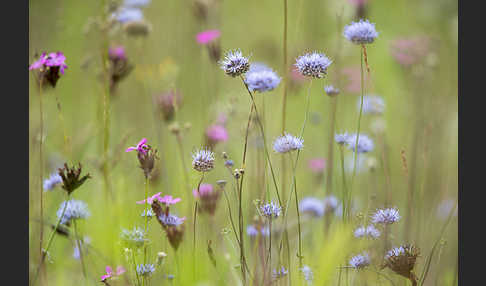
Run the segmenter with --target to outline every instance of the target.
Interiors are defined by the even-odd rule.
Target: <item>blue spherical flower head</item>
[[[262,215],[270,219],[279,217],[281,213],[281,207],[276,203],[272,201],[273,202],[268,203],[264,205],[260,206],[260,210]]]
[[[338,143],[339,145],[343,145],[346,144],[347,141],[349,136],[347,132],[345,132],[341,134],[335,134],[335,138],[334,136],[336,143]]]
[[[364,254],[359,254],[351,258],[349,262],[350,266],[356,269],[362,269],[370,265],[370,259],[368,253],[362,253]]]
[[[324,202],[316,198],[312,197],[306,197],[301,200],[299,204],[299,208],[302,213],[308,213],[315,217],[321,217],[324,215],[325,211],[325,206]]]
[[[207,172],[213,169],[214,165],[214,159],[215,161],[214,153],[210,150],[202,148],[194,153],[193,154],[192,156],[193,160],[192,165],[194,169],[200,172]]]
[[[61,218],[60,224],[70,225],[71,221],[77,219],[85,219],[91,216],[86,203],[82,201],[78,200],[70,199],[72,200],[62,202],[56,214],[57,214],[58,219]],[[62,217],[61,216],[65,207],[67,202],[67,206]]]
[[[62,177],[57,173],[52,173],[50,177],[44,180],[43,185],[44,192],[52,190],[57,185],[62,183]]]
[[[159,217],[160,220],[164,225],[169,226],[176,226],[180,225],[184,222],[185,218],[180,218],[175,215],[169,214],[170,215],[166,215],[165,213],[162,213]]]
[[[328,85],[324,87],[324,90],[327,95],[331,97],[337,96],[340,92],[340,90],[336,88],[332,85]]]
[[[323,78],[327,73],[327,69],[332,62],[330,59],[323,54],[315,52],[307,53],[297,58],[295,65],[300,73],[305,76],[316,78]]]
[[[372,140],[365,134],[360,134],[358,139],[357,150],[358,153],[366,153],[372,151],[374,148],[374,144]],[[347,141],[346,142],[348,149],[355,151],[356,147],[356,142],[357,136],[356,134],[352,134],[347,137]]]
[[[279,153],[286,153],[295,150],[301,150],[303,147],[303,142],[304,142],[302,138],[296,137],[288,133],[283,134],[285,135],[279,137],[274,141],[273,146],[274,150]]]
[[[394,208],[388,208],[386,209],[378,209],[372,216],[372,223],[377,224],[377,223],[382,224],[391,224],[396,222],[400,220],[400,218],[401,218],[399,214],[398,209]]]
[[[270,91],[274,89],[280,84],[281,78],[272,70],[267,68],[261,67],[252,69],[250,66],[250,71],[246,75],[245,82],[248,86],[249,90],[253,92],[254,91],[263,92]]]
[[[379,96],[373,95],[368,95],[363,97],[363,106],[362,110],[363,114],[377,114],[375,115],[381,114],[384,112],[385,104],[383,98]],[[358,110],[358,112],[361,107],[361,99],[358,99],[357,104]]]
[[[241,50],[229,50],[225,55],[224,59],[219,62],[221,69],[223,69],[228,76],[235,77],[240,76],[248,71],[250,66],[249,63],[249,59],[243,56]]]
[[[138,266],[137,264],[136,270],[138,274],[138,275],[147,277],[152,275],[155,271],[155,267],[154,264],[139,264]]]
[[[350,24],[345,26],[343,34],[345,38],[352,42],[356,44],[369,44],[374,42],[375,38],[378,38],[378,33],[375,28],[375,24],[371,23],[367,20],[361,20],[358,22],[353,22]]]

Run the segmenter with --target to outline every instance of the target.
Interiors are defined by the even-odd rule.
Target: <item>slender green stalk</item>
[[[148,198],[149,180],[147,175],[145,178],[145,196],[146,200],[145,209],[145,215],[144,232],[147,236],[148,230],[148,211],[150,207],[149,200],[148,202]],[[144,264],[148,263],[147,262],[147,246],[144,240],[144,247],[143,245],[144,251]],[[142,285],[145,285],[145,277],[146,276],[142,277]]]
[[[285,130],[286,125],[287,93],[288,80],[287,55],[287,36],[288,26],[287,22],[288,22],[287,18],[288,10],[288,0],[283,0],[284,8],[284,20],[283,43],[283,85],[283,89],[282,120],[282,124],[281,133],[283,134]],[[287,168],[286,161],[284,156],[282,156],[281,161],[281,168],[282,178],[285,178],[287,173]],[[286,195],[286,185],[285,180],[282,180],[281,189],[283,197],[287,196]]]
[[[233,231],[233,232],[238,243],[238,244],[240,243],[239,241],[238,232],[237,234],[236,229],[232,215],[231,207],[230,206],[230,202],[227,194],[225,190],[222,191],[225,197],[227,203],[229,215],[230,220]]]
[[[300,212],[299,209],[299,202],[297,192],[297,185],[296,181],[295,168],[294,169],[293,182],[294,188],[295,202],[296,206],[298,230],[298,247],[299,253],[298,251],[299,265],[299,269],[303,267],[302,245],[301,230]]]
[[[196,273],[195,268],[196,262],[196,253],[195,255],[196,247],[196,228],[197,218],[198,204],[198,200],[196,200],[195,203],[194,213],[193,232],[193,273],[195,277]],[[200,186],[204,178],[204,172],[202,172],[201,178],[199,182],[197,188],[197,192],[199,196],[199,194]]]
[[[43,129],[43,106],[42,97],[43,99],[42,90],[42,80],[43,79],[39,78],[39,113],[40,129],[39,152],[39,173],[40,195],[40,229],[39,252],[42,257],[42,251],[44,224],[43,207],[44,209],[43,202],[43,171],[44,173],[43,166],[44,168],[43,161],[43,136],[44,138]]]
[[[78,233],[76,219],[74,219],[72,220],[73,224],[73,228],[74,232],[75,240],[76,241],[80,256],[80,260],[82,268],[83,275],[86,280],[87,280],[87,276],[86,269],[84,262],[80,240]]]
[[[348,208],[347,201],[347,190],[345,174],[344,159],[344,154],[343,145],[340,145],[340,149],[341,165],[342,174],[343,188],[343,206],[342,219],[345,223],[346,219],[346,215],[345,215]]]

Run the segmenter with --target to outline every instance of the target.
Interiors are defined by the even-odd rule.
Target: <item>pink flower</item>
[[[401,38],[394,40],[391,44],[391,53],[397,62],[406,67],[414,64],[420,61],[427,55],[430,50],[430,41],[428,37],[422,36],[414,36],[416,37],[405,38]]]
[[[366,4],[369,1],[367,0],[348,0],[349,3],[354,5],[359,6]]]
[[[128,152],[136,150],[141,153],[145,154],[146,152],[146,147],[149,147],[145,144],[147,141],[146,137],[145,139],[144,137],[137,145],[136,147],[130,147],[126,149],[126,152]]]
[[[220,125],[212,125],[207,128],[206,133],[207,137],[213,142],[224,142],[228,140],[228,134],[224,126]]]
[[[211,42],[220,36],[220,34],[221,34],[219,30],[208,30],[197,34],[196,38],[198,43],[203,45],[207,44]]]
[[[174,198],[170,195],[167,195],[159,199],[159,201],[166,204],[166,206],[171,206],[169,205],[175,204],[182,200],[179,198]]]
[[[116,46],[118,47],[113,47],[109,48],[109,52],[108,53],[110,58],[113,59],[126,59],[125,50],[123,46]]]
[[[210,184],[201,184],[199,188],[199,193],[198,195],[198,190],[196,189],[193,190],[193,196],[197,198],[201,197],[199,196],[204,196],[212,193],[213,191],[213,186]]]
[[[110,278],[114,276],[118,276],[126,272],[126,269],[122,266],[118,266],[116,270],[116,272],[115,274],[110,266],[106,266],[105,271],[106,269],[106,274],[101,276],[101,280],[102,282],[106,280],[108,278]]]
[[[160,197],[161,193],[162,192],[159,192],[152,196],[147,198],[147,199],[140,201],[135,202],[138,204],[146,204],[148,201],[148,204],[153,204],[151,203],[155,200],[159,200],[158,201],[162,202],[162,198]]]
[[[39,60],[35,61],[29,68],[29,70],[40,69],[44,67],[59,67],[59,72],[64,75],[64,70],[68,67],[65,63],[66,58],[62,52],[50,53],[48,56],[44,51],[40,56]]]
[[[347,79],[347,85],[345,88],[346,91],[352,93],[359,93],[361,89],[360,80],[360,68],[356,66],[352,67],[343,68],[340,73],[343,74]],[[365,82],[367,80],[367,76],[365,72],[364,78]]]
[[[316,158],[309,160],[308,165],[311,170],[315,173],[320,173],[325,169],[326,163],[325,159],[323,158]]]

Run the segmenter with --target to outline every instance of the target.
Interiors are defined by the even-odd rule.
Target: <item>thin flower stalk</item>
[[[83,275],[84,278],[87,279],[87,276],[86,269],[82,252],[82,250],[79,235],[79,233],[77,227],[76,219],[73,219],[72,222],[73,222],[73,226],[74,234],[78,249],[79,249],[79,253],[80,259]],[[67,202],[66,205],[67,207]],[[63,217],[62,215],[61,218]]]

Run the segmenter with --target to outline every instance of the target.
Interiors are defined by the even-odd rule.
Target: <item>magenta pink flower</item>
[[[174,198],[170,195],[166,195],[158,200],[161,201],[159,202],[166,204],[167,207],[173,204],[175,204],[182,200],[179,198]]]
[[[348,0],[349,3],[354,5],[359,6],[366,4],[369,1],[367,0]]]
[[[198,195],[198,190],[196,189],[193,190],[193,195],[195,198],[199,198],[201,196],[205,196],[211,194],[213,191],[213,186],[210,184],[201,184],[199,188],[199,193]]]
[[[322,173],[325,168],[326,164],[326,160],[323,158],[316,158],[309,160],[308,165],[311,170],[315,173]]]
[[[109,48],[109,55],[110,59],[122,59],[122,60],[126,59],[125,50],[123,46],[115,46],[117,47],[113,47]]]
[[[147,199],[140,201],[135,202],[138,204],[146,204],[148,201],[148,204],[153,204],[151,203],[155,200],[159,200],[158,201],[162,202],[162,198],[160,197],[161,193],[162,192],[160,192],[156,193],[156,194],[152,196],[147,198]]]
[[[145,144],[147,141],[146,137],[145,139],[144,137],[137,145],[136,147],[130,147],[126,149],[126,152],[130,152],[136,150],[138,152],[145,154],[146,152],[146,148],[149,147]]]
[[[106,266],[105,271],[106,269],[106,274],[101,276],[101,280],[102,282],[106,280],[108,278],[110,278],[114,276],[118,276],[126,272],[126,269],[122,266],[118,266],[115,273],[110,266]]]
[[[209,43],[218,38],[220,35],[221,34],[219,30],[208,30],[197,34],[196,38],[198,43],[204,45]]]
[[[213,142],[224,142],[228,140],[228,134],[224,126],[220,125],[212,125],[207,128],[206,133],[207,137]]]
[[[66,58],[62,52],[50,53],[48,56],[44,51],[40,56],[39,60],[35,61],[29,68],[29,70],[40,69],[44,67],[58,67],[61,74],[64,74],[64,70],[68,67],[65,63]]]

